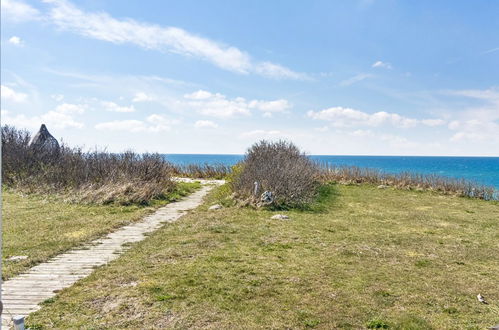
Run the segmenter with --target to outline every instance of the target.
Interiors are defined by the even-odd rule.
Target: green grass
[[[136,244],[120,258],[97,270],[87,278],[60,292],[56,298],[28,318],[28,323],[39,328],[229,328],[410,329],[482,329],[496,324],[499,318],[499,207],[498,203],[420,192],[385,189],[364,186],[338,186],[335,193],[322,200],[323,209],[311,211],[289,211],[290,221],[270,220],[272,211],[230,207],[214,212],[206,210],[210,205],[224,198],[224,193],[214,192],[207,203],[175,223],[165,226],[140,243]],[[489,305],[480,304],[475,297],[479,292],[489,300]]]
[[[24,271],[33,266],[67,250],[105,234],[117,228],[139,220],[145,215],[166,204],[188,194],[200,185],[196,183],[192,184],[180,183],[174,192],[170,193],[165,199],[152,201],[150,206],[133,205],[129,206],[109,205],[83,205],[67,203],[56,197],[39,195],[26,195],[3,188],[2,218],[3,222],[3,261],[2,278],[7,279]],[[27,260],[15,261],[6,261],[10,256],[28,256]]]

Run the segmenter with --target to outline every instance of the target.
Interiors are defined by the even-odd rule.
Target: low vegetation
[[[180,177],[198,178],[211,179],[224,179],[232,172],[232,167],[222,164],[206,164],[202,165],[198,164],[189,164],[187,165],[173,165],[173,175]]]
[[[120,227],[139,220],[145,215],[151,213],[158,207],[187,195],[199,187],[199,183],[178,183],[174,190],[160,200],[152,200],[147,205],[121,205],[113,204],[103,205],[68,203],[57,197],[44,194],[23,194],[16,190],[6,189],[2,190],[3,252],[2,274],[4,280],[20,273],[35,265],[63,252],[103,235]],[[24,260],[13,261],[7,260],[14,256],[27,256]]]
[[[499,294],[497,290],[499,222],[499,202],[465,198],[426,191],[401,190],[392,188],[381,189],[369,184],[335,185],[320,201],[323,207],[317,211],[290,210],[285,212],[291,220],[271,220],[274,211],[266,209],[227,207],[217,211],[209,211],[208,207],[229,197],[230,190],[223,187],[212,193],[205,205],[185,216],[181,221],[165,226],[143,241],[133,246],[126,254],[59,294],[28,318],[29,326],[40,329],[63,328],[238,328],[243,325],[247,328],[392,329],[484,329],[497,323],[499,312]],[[478,292],[487,298],[488,305],[477,302]]]
[[[301,207],[311,203],[316,196],[319,185],[317,178],[318,167],[292,143],[284,141],[273,142],[261,141],[249,148],[242,162],[236,166],[231,185],[238,198],[253,200],[253,203],[259,203],[261,194],[267,191],[272,193],[266,203],[270,206],[279,208],[292,207]]]
[[[334,181],[342,184],[361,183],[392,186],[393,187],[404,189],[424,190],[437,191],[446,194],[451,194],[459,196],[482,199],[486,200],[499,199],[497,191],[492,187],[485,186],[462,179],[454,179],[431,174],[404,173],[394,174],[386,173],[380,170],[350,166],[338,167],[325,164],[321,166],[320,178],[324,182]]]
[[[44,150],[39,150],[29,145],[31,137],[29,132],[6,126],[2,126],[2,181],[4,185],[22,192],[54,194],[61,196],[71,201],[100,204],[107,204],[114,203],[123,205],[132,204],[146,204],[155,199],[162,198],[174,190],[175,184],[170,178],[172,167],[160,154],[146,154],[140,155],[133,152],[126,152],[117,154],[97,151],[91,152],[85,152],[78,148],[73,148],[63,145],[60,149]]]

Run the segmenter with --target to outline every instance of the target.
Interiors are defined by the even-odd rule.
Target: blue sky
[[[35,131],[43,121],[55,137],[72,145],[105,147],[111,151],[133,150],[167,153],[243,153],[248,146],[260,139],[289,139],[311,154],[370,155],[450,155],[499,156],[499,1],[401,1],[379,0],[339,1],[144,1],[58,0],[32,1],[2,0],[1,46],[2,122]]]

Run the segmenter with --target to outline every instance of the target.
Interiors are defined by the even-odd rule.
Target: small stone
[[[7,257],[7,261],[19,261],[24,260],[28,258],[28,256],[13,256],[8,258]]]
[[[209,210],[218,210],[223,208],[220,204],[216,204],[211,206],[210,205]]]
[[[381,189],[385,189],[389,187],[386,185],[382,185],[384,184],[380,185],[376,188]]]
[[[289,216],[281,214],[277,214],[273,216],[272,215],[271,219],[276,220],[289,220]]]

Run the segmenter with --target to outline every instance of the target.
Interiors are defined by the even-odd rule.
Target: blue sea
[[[493,187],[499,190],[499,157],[436,157],[414,156],[341,156],[311,155],[310,158],[321,163],[339,166],[356,166],[366,168],[372,168],[381,170],[387,173],[397,173],[406,172],[426,174],[433,174],[455,178],[462,178],[474,182]],[[214,164],[234,165],[243,158],[243,155],[192,154],[165,154],[164,157],[169,161],[175,164],[183,165],[192,164]]]

